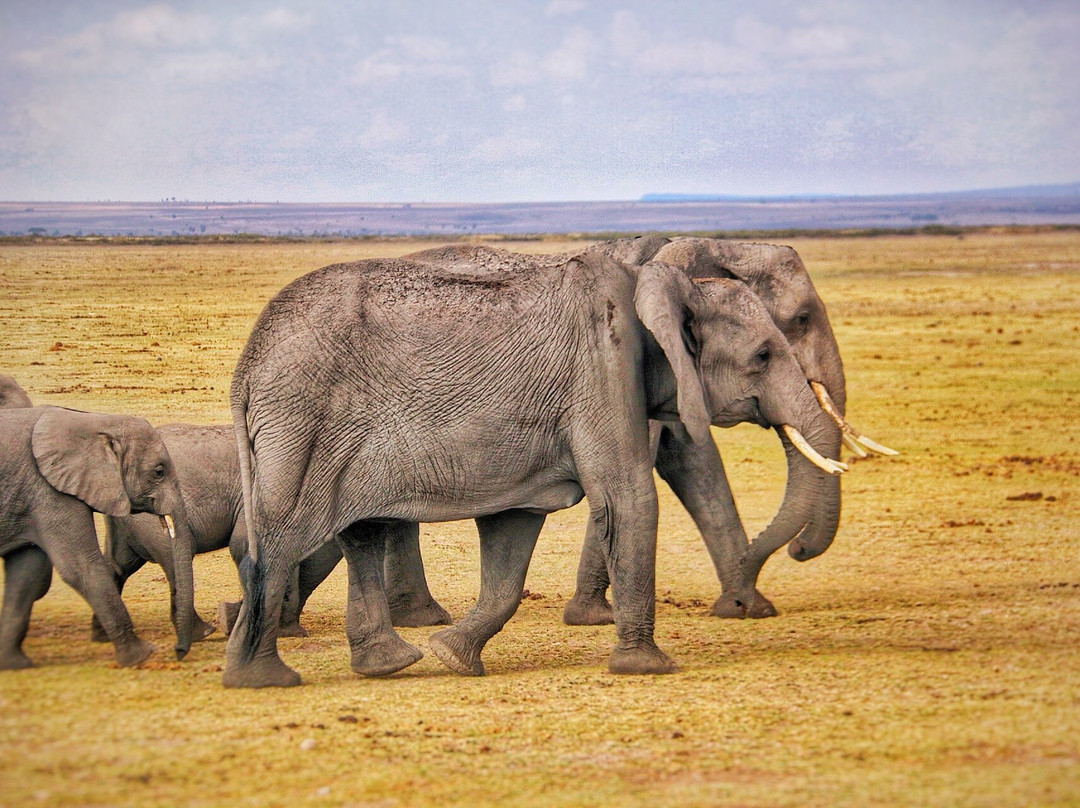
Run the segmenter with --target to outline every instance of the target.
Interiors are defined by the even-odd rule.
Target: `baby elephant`
[[[231,425],[195,425],[179,423],[160,426],[158,430],[173,461],[184,495],[186,524],[194,542],[194,555],[228,548],[238,566],[248,548],[236,438]],[[173,541],[160,528],[158,520],[148,513],[106,517],[105,555],[112,565],[116,584],[121,593],[127,580],[148,561],[161,565],[175,594],[177,574],[173,561]],[[278,636],[306,636],[298,618],[308,597],[342,559],[342,552],[336,542],[329,542],[298,565],[287,593],[278,629]],[[410,579],[397,574],[405,591],[394,614],[395,625],[426,625],[450,623],[450,616],[432,598],[420,563]],[[235,621],[240,603],[221,603],[217,617],[227,634]],[[193,639],[199,641],[212,633],[215,627],[192,610]],[[110,639],[96,614],[92,626],[92,639],[101,642]],[[418,535],[412,552],[419,554]]]
[[[174,532],[174,522],[182,524],[183,506],[179,483],[165,444],[148,422],[139,418],[83,412],[54,407],[0,410],[0,539],[0,554],[5,560],[5,586],[0,617],[0,669],[28,668],[32,663],[22,650],[33,604],[49,590],[52,567],[89,602],[114,646],[120,665],[137,665],[151,655],[154,647],[138,637],[98,545],[92,511],[113,515],[143,512],[158,514],[160,532]],[[182,658],[190,646],[190,629],[179,616],[192,607],[181,599],[174,617],[178,630],[177,657]],[[190,576],[190,535],[181,528],[174,543],[182,566],[185,553]],[[192,591],[190,577],[178,581],[177,590]]]

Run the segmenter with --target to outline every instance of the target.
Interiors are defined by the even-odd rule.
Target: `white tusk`
[[[846,465],[837,461],[824,457],[817,452],[795,428],[785,423],[782,428],[787,437],[798,450],[812,463],[827,473],[837,475],[849,469]]]
[[[165,515],[160,518],[163,524],[167,530],[171,539],[176,539],[175,523],[171,515]]]
[[[823,409],[832,417],[841,430],[844,443],[854,452],[861,457],[865,457],[868,450],[877,454],[894,456],[900,453],[862,435],[850,425],[839,411],[825,387],[819,382],[811,381],[810,385]],[[857,444],[861,449],[855,448],[852,443]]]
[[[844,444],[847,448],[860,458],[864,458],[869,455],[868,451],[854,439],[842,431],[841,437]]]
[[[899,452],[876,442],[860,434],[857,439],[860,444],[871,451],[882,455],[895,456],[900,454]]]

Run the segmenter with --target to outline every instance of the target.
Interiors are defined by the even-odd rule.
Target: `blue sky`
[[[647,192],[777,195],[808,193],[876,194],[1080,181],[1080,2],[822,0],[738,2],[607,2],[583,0],[397,0],[393,2],[157,2],[6,0],[0,6],[0,200],[51,200],[382,201],[524,201],[634,199]]]

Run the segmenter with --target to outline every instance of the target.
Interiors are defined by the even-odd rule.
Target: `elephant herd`
[[[53,567],[93,608],[92,639],[113,642],[120,665],[137,665],[153,651],[135,632],[121,596],[126,579],[148,561],[162,565],[169,583],[178,659],[215,628],[195,612],[192,555],[228,547],[237,566],[244,596],[239,604],[222,603],[217,618],[229,634],[223,678],[227,687],[290,686],[301,680],[278,656],[277,637],[304,633],[299,620],[307,598],[344,557],[349,571],[346,625],[354,672],[372,676],[388,675],[416,662],[423,653],[400,637],[394,627],[445,625],[428,640],[438,659],[461,675],[483,675],[482,648],[517,610],[537,537],[548,514],[588,499],[589,513],[574,594],[562,615],[568,625],[615,623],[617,639],[608,667],[614,673],[668,673],[677,666],[654,642],[657,501],[654,467],[687,509],[701,533],[721,583],[711,614],[720,617],[768,617],[777,611],[756,585],[763,562],[784,544],[798,561],[824,553],[838,530],[842,444],[858,455],[895,453],[856,432],[844,418],[846,391],[841,357],[823,304],[797,252],[787,247],[704,238],[642,237],[601,242],[575,253],[533,256],[465,244],[325,267],[286,285],[264,308],[240,356],[231,387],[232,426],[150,425],[144,419],[35,406],[11,377],[0,377],[0,549],[6,573],[0,624],[0,670],[31,666],[22,649],[33,603],[49,590]],[[742,524],[710,429],[748,422],[775,429],[787,455],[788,479],[782,503],[773,521],[751,542]],[[419,523],[474,518],[480,536],[481,584],[476,606],[456,623],[430,593],[420,552]],[[100,552],[91,512],[105,514],[105,553]]]

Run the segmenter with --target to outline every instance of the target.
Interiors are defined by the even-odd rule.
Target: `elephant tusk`
[[[867,457],[867,451],[882,455],[896,456],[900,453],[862,435],[850,425],[839,411],[826,389],[821,383],[811,380],[810,385],[822,408],[830,415],[840,428],[845,445],[860,457]]]
[[[835,475],[848,471],[848,466],[841,462],[824,457],[818,453],[798,431],[790,425],[784,424],[782,428],[784,433],[795,447],[813,464],[827,473]]]
[[[869,452],[855,440],[842,431],[841,438],[844,445],[857,456],[861,458],[869,457]]]
[[[169,535],[171,540],[176,538],[175,524],[171,515],[165,515],[160,517],[162,523]]]

